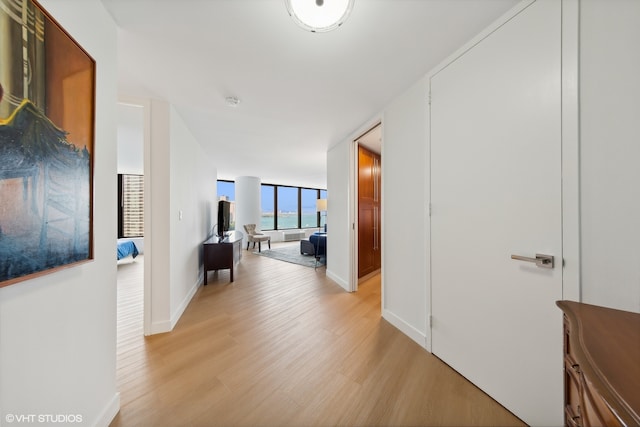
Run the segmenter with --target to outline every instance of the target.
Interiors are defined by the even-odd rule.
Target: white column
[[[237,177],[235,181],[235,211],[236,224],[235,229],[245,233],[243,225],[248,224],[255,224],[260,228],[261,206],[261,180],[257,177],[244,176],[242,177]]]

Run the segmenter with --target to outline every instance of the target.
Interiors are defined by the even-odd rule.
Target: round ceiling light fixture
[[[335,29],[344,23],[350,14],[353,8],[354,0],[285,0],[285,4],[288,12],[293,19],[299,26],[308,31],[315,32],[327,32]]]

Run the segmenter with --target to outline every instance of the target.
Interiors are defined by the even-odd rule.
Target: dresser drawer
[[[567,426],[582,426],[581,412],[582,412],[580,377],[579,365],[573,360],[571,356],[567,354],[565,357],[565,361],[564,365],[565,375],[564,383],[565,387],[565,422]]]
[[[573,408],[569,405],[565,406],[565,422],[567,427],[584,427],[581,423],[581,417],[575,413]]]
[[[569,301],[558,301],[558,306],[564,311],[564,399],[565,425],[572,427],[583,427],[600,426],[623,427],[640,426],[640,394],[637,387],[640,382],[640,322],[640,314]]]
[[[612,411],[602,398],[598,392],[593,389],[593,386],[585,376],[580,376],[583,400],[581,416],[584,426],[596,426],[619,427],[624,427],[624,425]]]
[[[564,344],[564,376],[565,420],[565,425],[571,427],[583,427],[582,412],[582,393],[579,364],[575,360],[572,351],[570,339],[570,323],[566,316],[564,316]]]

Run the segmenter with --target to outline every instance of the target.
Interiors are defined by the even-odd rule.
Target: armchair
[[[253,241],[253,248],[255,248],[256,241],[258,244],[258,251],[261,252],[261,243],[266,241],[268,243],[268,247],[270,250],[270,236],[262,233],[256,228],[256,224],[247,224],[243,226],[247,234],[247,251],[249,248],[249,244]]]

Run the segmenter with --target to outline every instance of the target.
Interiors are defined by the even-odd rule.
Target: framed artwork
[[[82,47],[34,0],[0,0],[0,287],[49,273],[93,259],[93,226],[92,221],[95,91],[95,62]]]

